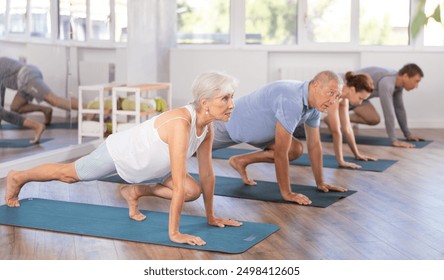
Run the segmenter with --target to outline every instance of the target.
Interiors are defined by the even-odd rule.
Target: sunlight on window
[[[444,24],[438,22],[431,18],[428,22],[424,29],[424,46],[444,46]],[[441,17],[441,22],[444,18],[444,0],[427,0],[425,8],[425,13],[428,17],[433,14],[437,6],[440,5]]]
[[[259,44],[278,45],[297,44],[297,0],[246,0],[245,3],[246,7],[245,36],[245,40],[246,44]]]
[[[30,25],[31,31],[30,35],[36,37],[49,38],[51,35],[51,25],[50,4],[51,0],[34,0],[30,2],[31,20]]]
[[[128,21],[127,10],[127,0],[115,0],[115,41],[118,42],[127,42],[127,25]]]
[[[351,34],[350,36],[351,28],[351,0],[311,0],[307,2],[307,15],[305,19],[305,27],[307,31],[307,39],[312,42],[320,42],[324,43],[328,42],[333,43],[341,43],[350,42]]]
[[[59,39],[64,40],[69,40],[86,41],[86,0],[59,0]]]
[[[0,0],[0,36],[3,36],[5,32],[6,24],[6,19],[5,21],[6,13],[6,0]]]
[[[9,14],[9,32],[14,34],[24,34],[26,30],[26,14],[27,0],[13,0],[15,1],[10,1]]]
[[[359,24],[360,36],[360,45],[381,45],[402,46],[409,45],[409,27],[410,1],[402,0],[393,0],[389,1],[385,0],[360,0],[360,20]]]
[[[90,38],[97,40],[110,40],[110,0],[95,0],[90,2],[90,17],[91,31]]]
[[[230,0],[208,0],[204,1],[196,0],[177,0],[177,43],[182,44],[230,44]]]

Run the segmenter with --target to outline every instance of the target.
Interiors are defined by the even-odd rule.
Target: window
[[[392,46],[409,45],[409,30],[410,8],[410,1],[402,0],[393,0],[389,1],[385,0],[360,0],[360,7],[359,21],[360,43],[362,45],[381,45]]]
[[[26,16],[27,4],[27,0],[13,0],[15,1],[10,1],[9,14],[9,33],[20,34],[25,34],[26,30],[26,23],[27,21]]]
[[[64,40],[69,40],[86,41],[86,0],[59,0],[59,39]]]
[[[424,28],[424,46],[444,46],[444,27],[443,23],[439,23],[432,18],[429,18],[427,24]],[[426,5],[424,11],[427,16],[433,15],[438,5],[439,5],[440,12],[441,16],[441,20],[443,20],[444,10],[444,0],[427,0]]]
[[[127,0],[115,0],[115,41],[118,42],[127,42],[127,23],[128,19],[127,12]]]
[[[51,25],[50,4],[50,0],[34,0],[30,2],[31,20],[30,19],[31,25],[30,24],[31,31],[31,36],[37,37],[50,38],[51,34]]]
[[[351,34],[351,0],[311,0],[307,2],[307,15],[304,21],[307,34],[307,40],[312,42],[327,43],[341,43],[350,42]]]
[[[245,27],[245,40],[246,44],[258,44],[281,45],[296,44],[297,40],[297,0],[246,0],[245,3],[246,8]]]
[[[177,0],[177,42],[184,44],[194,43],[201,44],[230,44],[230,0],[208,0],[204,1],[196,0]]]
[[[3,36],[5,32],[6,26],[6,0],[0,0],[0,36]]]
[[[110,0],[95,0],[90,2],[90,17],[91,31],[90,38],[96,40],[110,40],[110,17],[111,19],[110,10]]]

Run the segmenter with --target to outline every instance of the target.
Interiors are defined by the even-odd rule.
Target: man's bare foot
[[[37,123],[34,128],[33,128],[35,132],[34,139],[32,140],[30,140],[30,144],[35,144],[39,143],[41,136],[45,129],[45,126],[42,124],[41,123]]]
[[[246,169],[247,165],[246,163],[242,161],[241,156],[231,156],[233,157],[229,158],[229,163],[231,166],[233,168],[239,173],[241,177],[244,184],[252,186],[258,185],[257,184],[255,181],[248,177],[248,175]]]
[[[139,197],[137,194],[136,186],[128,185],[121,185],[120,190],[121,193],[125,200],[127,201],[129,209],[129,217],[134,220],[138,221],[142,221],[146,219],[146,216],[139,211],[138,206],[138,201]]]
[[[51,107],[48,107],[44,108],[43,112],[45,119],[45,125],[50,125],[50,124],[52,120],[53,109]]]
[[[20,192],[23,185],[18,182],[16,176],[18,172],[12,170],[8,173],[6,183],[5,201],[7,206],[10,207],[20,207],[18,196]]]

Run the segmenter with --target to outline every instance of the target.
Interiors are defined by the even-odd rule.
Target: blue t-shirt
[[[308,108],[308,89],[309,81],[304,82],[283,80],[270,83],[248,95],[241,97],[235,101],[235,107],[231,115],[230,121],[226,124],[226,128],[232,140],[237,143],[248,143],[254,145],[260,145],[274,141],[277,122],[281,123],[288,133],[292,134],[299,123],[306,123],[312,127],[319,127],[320,121],[320,112],[313,108]]]

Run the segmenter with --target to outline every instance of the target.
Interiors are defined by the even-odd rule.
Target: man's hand
[[[415,136],[411,136],[413,135],[409,136],[406,138],[408,141],[425,141],[425,139],[421,137]]]
[[[298,204],[304,205],[308,205],[312,203],[312,201],[306,196],[302,194],[292,192],[287,195],[283,196],[284,200],[297,203]]]
[[[392,144],[392,146],[406,148],[414,148],[415,146],[414,144],[402,141],[393,141]]]
[[[351,162],[341,161],[343,162],[338,163],[340,167],[346,168],[359,169],[363,167],[359,165]]]
[[[328,183],[323,183],[319,185],[318,185],[317,189],[320,191],[325,192],[334,191],[341,192],[345,192],[349,190],[347,189],[339,186],[327,184]]]

